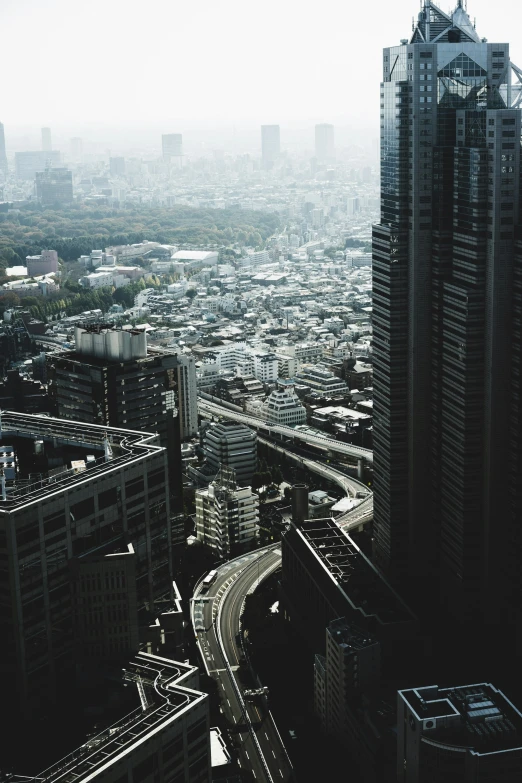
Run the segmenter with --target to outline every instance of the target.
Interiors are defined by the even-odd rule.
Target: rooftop
[[[11,445],[15,439],[28,439],[34,442],[41,441],[73,448],[79,451],[81,456],[87,450],[96,452],[96,459],[86,463],[86,469],[76,473],[74,468],[64,470],[34,482],[23,481],[7,487],[5,501],[0,494],[0,514],[9,512],[39,501],[58,492],[70,489],[74,485],[89,482],[109,472],[149,455],[164,451],[162,447],[156,445],[158,435],[52,418],[44,415],[32,415],[0,410],[0,444]]]
[[[207,695],[184,686],[185,681],[193,682],[198,668],[145,653],[138,653],[124,672],[124,679],[137,685],[136,700],[139,706],[115,724],[90,739],[83,745],[41,773],[36,780],[47,783],[76,783],[88,780],[105,771],[108,766],[132,750],[136,744],[146,741],[196,702],[203,702]]]
[[[451,688],[441,688],[434,686],[399,691],[399,695],[419,721],[424,721],[425,732],[423,739],[469,749],[478,754],[522,748],[522,715],[502,693],[488,682]]]
[[[398,595],[354,542],[351,537],[343,532],[332,518],[325,518],[304,521],[302,528],[295,528],[298,535],[302,537],[331,578],[342,592],[346,601],[351,605],[352,609],[360,613],[362,618],[374,617],[379,625],[386,625],[396,623],[409,623],[415,621],[415,616]]]

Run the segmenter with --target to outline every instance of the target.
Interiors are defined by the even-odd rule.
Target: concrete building
[[[263,169],[271,169],[280,156],[280,125],[261,125],[261,132],[262,158]]]
[[[55,168],[47,168],[41,172],[36,172],[35,178],[36,196],[43,206],[64,205],[72,203],[73,199],[73,188],[72,173],[69,169],[53,167]]]
[[[403,783],[445,783],[452,780],[473,783],[484,780],[499,781],[516,781],[522,776],[522,714],[502,693],[489,683],[446,688],[431,686],[398,691],[397,718],[397,781]]]
[[[89,646],[88,657],[132,653],[136,638],[136,625],[147,627],[150,621],[149,607],[158,599],[169,595],[173,579],[167,453],[155,435],[42,416],[2,411],[1,440],[16,456],[16,478],[5,482],[0,495],[0,529],[4,547],[5,566],[0,575],[3,612],[2,668],[5,673],[5,694],[14,709],[35,714],[53,704],[87,651],[79,642],[83,638]],[[107,609],[125,614],[105,641],[91,634],[96,627],[100,633],[115,618],[98,616],[100,603],[85,602],[86,598],[107,602]],[[94,574],[104,583],[93,585],[90,577]],[[89,635],[84,622],[89,614],[91,622]],[[115,596],[115,592],[128,591],[129,596]]]
[[[416,631],[416,618],[351,538],[338,527],[332,518],[301,521],[298,525],[292,523],[282,538],[281,608],[285,617],[303,637],[311,650],[325,655],[325,629],[333,620],[342,617],[374,636],[388,653],[388,660],[395,668],[396,677],[401,665],[405,665],[401,658],[408,649]]]
[[[70,139],[70,151],[71,157],[73,161],[78,162],[81,160],[83,153],[83,142],[82,138],[78,137],[74,137]]]
[[[172,263],[175,264],[183,263],[185,271],[197,271],[202,269],[205,267],[217,267],[218,263],[218,251],[213,251],[179,250],[172,255]]]
[[[383,722],[377,695],[381,677],[381,644],[370,634],[341,618],[330,623],[326,630],[326,655],[316,655],[314,666],[314,709],[325,734],[335,739],[346,755],[350,768],[357,771],[357,780],[366,783],[379,783],[393,780],[395,759],[396,735],[394,721]]]
[[[182,134],[164,134],[162,137],[162,154],[164,162],[181,162],[183,153],[182,138]]]
[[[89,738],[86,743],[39,774],[34,780],[45,780],[49,783],[61,783],[66,778],[82,783],[93,781],[107,783],[157,783],[158,778],[173,783],[188,781],[192,783],[211,783],[211,757],[208,695],[200,691],[198,669],[190,665],[154,655],[140,652],[126,664],[123,674],[124,682],[134,690],[136,708],[99,734]]]
[[[343,380],[338,377],[323,364],[317,364],[315,365],[304,365],[295,375],[296,382],[309,387],[312,392],[316,392],[324,397],[333,397],[346,395],[349,391],[347,384]]]
[[[255,378],[262,382],[267,384],[277,382],[278,376],[278,363],[277,356],[273,353],[256,353],[254,356],[254,374]]]
[[[42,250],[40,255],[26,257],[27,277],[36,277],[44,275],[53,274],[58,271],[58,255],[56,250]]]
[[[52,151],[52,142],[51,129],[47,127],[41,128],[41,137],[42,151],[47,152]]]
[[[178,366],[177,375],[179,406],[180,428],[180,433],[181,439],[190,438],[197,434],[198,428],[197,385],[195,359],[194,355],[178,355],[177,360]]]
[[[317,160],[322,162],[331,161],[335,158],[334,125],[329,124],[317,124],[315,127],[315,153]]]
[[[29,151],[25,152],[15,152],[15,171],[17,179],[28,180],[34,180],[37,172],[42,172],[49,168],[60,167],[61,163],[61,156],[59,151]]]
[[[206,461],[216,476],[222,465],[233,469],[238,484],[243,487],[249,485],[257,468],[257,434],[244,425],[229,421],[223,421],[216,424],[211,424],[205,431],[203,442],[203,450]]]
[[[93,289],[113,286],[114,276],[113,271],[107,271],[105,272],[95,272],[88,275],[85,275],[80,278],[80,284],[85,287]]]
[[[306,423],[306,410],[295,393],[292,386],[284,386],[275,390],[269,395],[263,408],[265,420],[278,425],[294,426]]]
[[[176,353],[148,348],[146,334],[142,331],[127,331],[96,324],[85,328],[75,327],[75,350],[49,355],[49,391],[57,415],[63,418],[111,426],[119,426],[139,431],[159,433],[161,443],[168,450],[170,487],[176,506],[181,497],[181,465],[179,405],[178,400],[178,362]]]
[[[212,549],[222,558],[227,558],[243,550],[247,546],[255,542],[259,533],[259,497],[248,487],[238,487],[235,478],[235,470],[222,466],[216,478],[206,489],[196,490],[196,535],[201,542]]]
[[[110,157],[109,162],[109,167],[111,176],[125,176],[125,158],[120,156],[117,157]]]

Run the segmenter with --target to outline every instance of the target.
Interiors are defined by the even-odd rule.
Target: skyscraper
[[[315,152],[316,158],[320,161],[332,160],[335,156],[334,133],[334,126],[330,124],[317,124],[315,127]]]
[[[507,569],[506,543],[519,540],[509,524],[509,497],[514,510],[518,501],[510,490],[520,479],[520,423],[512,430],[512,416],[518,408],[520,376],[511,375],[512,340],[514,237],[519,235],[520,87],[511,86],[511,72],[521,73],[510,61],[508,44],[489,43],[479,37],[461,1],[449,16],[426,0],[410,39],[384,50],[381,92],[381,221],[373,228],[374,460],[374,559],[399,584],[420,576],[427,591],[441,589],[443,606],[456,618],[483,619],[483,607],[498,600],[495,617],[511,602],[500,599]]]
[[[279,125],[263,125],[261,128],[262,152],[262,160],[263,168],[268,169],[272,168],[280,154],[280,129]]]
[[[5,144],[5,139],[4,126],[0,121],[0,169],[5,175],[7,172],[7,160]]]
[[[51,128],[45,127],[41,129],[42,151],[47,152],[52,150]]]
[[[162,137],[162,151],[163,159],[167,162],[174,162],[177,160],[181,161],[183,153],[182,142],[182,134],[164,134]]]

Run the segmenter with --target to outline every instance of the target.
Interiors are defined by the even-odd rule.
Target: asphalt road
[[[247,702],[243,695],[244,688],[237,674],[241,655],[239,637],[241,610],[246,595],[281,565],[281,547],[272,545],[229,562],[219,568],[217,579],[207,592],[201,592],[201,585],[196,588],[192,604],[192,620],[203,660],[208,673],[217,680],[222,710],[232,736],[237,738],[237,747],[242,771],[251,774],[253,780],[282,783],[293,779],[292,767],[265,698],[254,703]]]

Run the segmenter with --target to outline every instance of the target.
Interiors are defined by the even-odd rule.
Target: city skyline
[[[160,75],[170,73],[170,49],[158,47],[145,58],[140,57],[127,64],[124,77],[107,78],[107,61],[78,58],[78,52],[100,38],[99,19],[103,19],[103,35],[119,35],[129,47],[144,46],[142,16],[137,5],[116,1],[108,6],[97,0],[79,26],[75,7],[61,0],[55,0],[43,7],[33,0],[4,3],[0,16],[5,36],[4,58],[17,62],[17,78],[4,86],[2,120],[7,127],[27,125],[69,127],[84,122],[89,105],[89,121],[97,113],[109,127],[115,118],[125,117],[129,107],[143,106],[138,121],[134,110],[131,123],[142,127],[165,123],[164,133],[174,124],[185,133],[185,122],[219,124],[227,104],[226,116],[238,122],[265,124],[301,121],[345,123],[360,127],[378,123],[372,85],[379,84],[379,51],[385,46],[397,42],[411,30],[404,28],[404,21],[418,14],[418,5],[405,0],[392,4],[383,4],[371,20],[372,36],[364,34],[369,25],[368,13],[365,5],[339,8],[333,4],[322,6],[321,14],[308,19],[294,0],[284,5],[268,3],[256,23],[257,40],[279,51],[279,57],[251,58],[252,37],[241,33],[244,10],[236,0],[228,0],[227,5],[173,8],[162,0],[153,2],[149,13],[178,31],[176,46],[178,59],[191,64],[184,78],[176,82],[175,110],[166,109],[170,83]],[[51,12],[60,32],[60,46],[47,51],[44,66],[36,71],[30,62],[18,64],[16,28],[31,14],[32,24],[25,32],[27,45],[37,50],[39,34]],[[502,42],[506,37],[503,9],[512,13],[505,0],[493,9],[485,0],[473,0],[469,7],[470,16],[479,19],[478,33],[492,41]],[[301,55],[302,40],[329,42],[323,47],[315,47],[314,57],[304,61]],[[193,58],[192,46],[196,35],[199,47],[215,54],[209,70],[206,58]],[[355,75],[349,81],[349,106],[340,111],[340,96],[346,94],[347,74]],[[514,42],[512,55],[514,62],[522,62],[522,46]],[[51,83],[56,100],[51,112],[47,89]],[[19,101],[20,94],[31,94],[31,101]],[[63,68],[69,56],[75,67]],[[364,79],[360,76],[362,58],[365,64]],[[350,47],[346,46],[346,35],[352,36]],[[295,31],[289,39],[287,29]],[[63,93],[68,100],[58,100]]]

